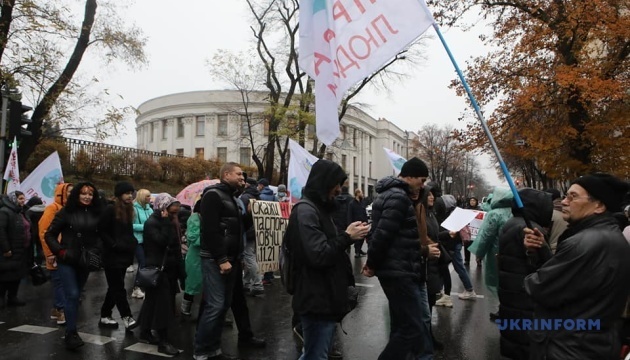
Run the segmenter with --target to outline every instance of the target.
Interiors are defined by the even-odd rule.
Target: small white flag
[[[407,160],[403,157],[392,150],[387,148],[383,147],[384,150],[392,167],[394,170],[396,177],[400,173],[403,165]]]
[[[314,156],[293,140],[289,139],[290,158],[288,172],[288,185],[290,193],[290,198],[292,203],[297,202],[301,197],[302,188],[305,186],[313,164],[319,159]]]
[[[14,138],[11,150],[6,168],[5,169],[4,175],[3,179],[8,181],[6,188],[6,193],[21,190],[20,181],[19,167],[18,163],[17,142],[16,136]]]

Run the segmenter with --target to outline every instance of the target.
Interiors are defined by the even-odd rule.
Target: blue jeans
[[[417,359],[426,360],[433,359],[433,345],[431,335],[431,318],[428,301],[426,284],[404,277],[379,279],[382,288],[389,302],[390,320],[390,337],[387,345],[378,358],[380,360]]]
[[[454,255],[452,259],[452,262],[454,269],[458,275],[464,286],[465,290],[472,291],[473,287],[467,271],[464,266],[462,255],[462,243],[460,242],[455,243]]]
[[[243,280],[244,287],[250,290],[263,290],[262,280],[258,272],[259,270],[258,264],[256,260],[256,240],[249,240],[251,241],[246,241],[244,250],[243,255],[244,271]]]
[[[76,332],[77,328],[76,327],[78,313],[79,299],[82,290],[88,278],[89,274],[88,270],[82,270],[59,262],[57,271],[62,283],[63,288],[66,300],[64,312],[66,319],[66,333]]]
[[[329,352],[332,346],[336,327],[336,322],[323,320],[304,315],[300,316],[304,339],[304,347],[303,352],[299,360],[327,360]]]
[[[194,345],[194,354],[199,355],[216,356],[221,354],[221,335],[227,310],[231,307],[233,289],[236,276],[243,276],[233,271],[227,274],[221,274],[219,266],[214,259],[202,258],[201,261],[202,266],[203,288],[203,310],[198,320],[197,328]]]
[[[66,300],[65,301],[65,296],[62,281],[60,276],[57,270],[50,270],[51,281],[53,286],[53,297],[54,303],[53,305],[55,309],[60,310],[64,309]]]
[[[141,268],[145,266],[145,256],[143,244],[139,244],[136,246],[135,255],[137,260],[138,266],[138,268]]]

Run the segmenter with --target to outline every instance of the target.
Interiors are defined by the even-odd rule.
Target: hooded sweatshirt
[[[55,216],[66,204],[69,193],[68,188],[74,186],[70,183],[57,184],[55,191],[54,202],[46,207],[42,216],[38,224],[39,240],[40,240],[45,257],[51,256],[53,255],[46,242],[44,236]],[[56,267],[46,261],[46,268],[49,270],[56,270]]]

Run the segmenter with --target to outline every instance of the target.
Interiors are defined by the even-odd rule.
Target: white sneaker
[[[116,328],[118,327],[118,323],[110,317],[101,317],[99,322],[99,326],[104,327],[112,328]]]
[[[458,295],[459,299],[466,300],[476,300],[476,298],[477,294],[473,291],[475,290],[468,291],[466,290]]]
[[[122,317],[123,323],[126,329],[131,330],[138,326],[138,324],[133,317],[130,316],[126,317]]]
[[[133,265],[131,265],[127,268],[126,272],[129,273],[133,273],[135,270]]]
[[[436,301],[435,306],[442,306],[452,308],[453,306],[453,304],[450,296],[445,294]]]
[[[143,299],[145,296],[144,292],[139,288],[137,287],[136,286],[133,290],[131,297],[134,298],[139,299]]]

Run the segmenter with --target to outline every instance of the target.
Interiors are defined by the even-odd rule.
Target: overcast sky
[[[123,13],[124,18],[140,27],[148,39],[146,50],[149,64],[138,70],[132,71],[121,65],[110,68],[96,67],[88,62],[83,69],[98,71],[101,86],[122,97],[121,104],[137,107],[144,101],[169,93],[226,88],[210,77],[206,62],[219,49],[229,49],[237,51],[251,46],[251,34],[248,23],[248,14],[243,0],[180,0],[175,3],[171,0],[137,0]],[[358,97],[358,101],[370,106],[364,109],[375,118],[384,117],[404,130],[415,131],[425,124],[449,124],[455,127],[464,127],[458,120],[467,105],[464,98],[457,97],[454,90],[448,88],[449,83],[456,77],[456,73],[434,31],[431,27],[426,33],[434,36],[428,41],[426,62],[411,71],[409,79],[404,82],[390,85],[391,92],[386,94],[367,91]],[[473,56],[484,54],[487,50],[478,38],[478,33],[488,31],[480,27],[473,32],[463,32],[457,29],[443,30],[444,35],[461,68],[465,68],[465,62]],[[136,143],[135,125],[131,119],[126,125],[125,133],[110,138],[107,142],[128,146]],[[483,157],[484,174],[491,184],[498,184],[499,180],[487,157]]]

